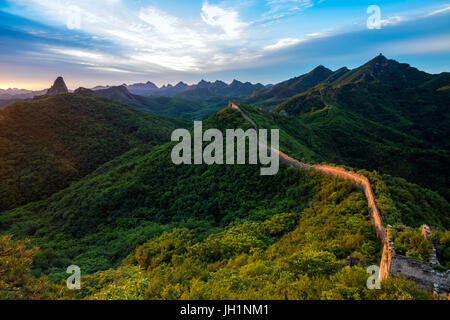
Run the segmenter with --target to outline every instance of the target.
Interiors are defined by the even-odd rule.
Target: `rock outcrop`
[[[48,89],[46,95],[49,96],[50,96],[61,93],[67,93],[69,92],[67,87],[62,77],[58,77],[54,82],[54,83],[50,89]]]

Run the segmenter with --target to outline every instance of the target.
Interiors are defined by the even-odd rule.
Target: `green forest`
[[[372,228],[367,200],[363,192],[349,181],[323,174],[316,170],[296,169],[282,165],[275,176],[260,176],[260,165],[174,165],[169,154],[176,143],[170,141],[173,129],[192,128],[192,119],[203,119],[213,112],[203,123],[203,129],[248,129],[252,127],[237,110],[229,108],[225,97],[209,98],[196,108],[194,99],[142,97],[140,105],[80,90],[12,103],[0,111],[0,299],[51,299],[252,300],[256,299],[299,300],[408,300],[433,299],[433,293],[419,289],[415,283],[400,275],[383,280],[380,291],[367,289],[367,266],[380,265],[382,246]],[[280,130],[280,150],[303,162],[340,166],[369,178],[385,226],[392,226],[392,239],[398,254],[428,262],[431,248],[419,229],[424,223],[432,228],[431,238],[440,263],[436,271],[450,269],[450,209],[448,188],[449,136],[449,90],[445,90],[447,75],[432,76],[378,57],[356,70],[340,69],[336,72],[320,67],[305,75],[243,98],[239,106],[260,128]],[[82,290],[68,290],[66,268],[75,264],[82,269]],[[379,65],[390,71],[377,78]],[[358,263],[348,264],[349,257]]]

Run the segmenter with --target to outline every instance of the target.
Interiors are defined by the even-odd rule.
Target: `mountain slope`
[[[198,83],[193,85],[188,85],[181,81],[174,86],[170,84],[158,88],[153,82],[130,84],[132,85],[123,84],[122,87],[124,87],[131,93],[135,95],[161,97],[159,96],[170,97],[177,96],[181,98],[200,99],[215,97],[233,97],[235,98],[249,95],[255,91],[265,87],[261,84],[253,84],[249,82],[243,83],[236,80],[229,84],[219,80],[212,82],[202,80]],[[94,91],[110,89],[110,86],[102,87],[103,86],[98,86],[92,89]]]
[[[360,67],[346,73],[334,82],[333,85],[338,87],[349,83],[370,82],[379,82],[390,85],[401,87],[416,87],[431,79],[433,75],[431,75],[412,67],[408,64],[399,63],[394,60],[389,60],[381,54]]]
[[[129,150],[143,143],[156,144],[169,140],[173,129],[186,125],[183,121],[164,118],[159,116],[149,115],[108,99],[74,94],[58,94],[51,97],[29,101],[17,102],[0,110],[0,211],[43,198],[69,185],[72,181],[76,180],[92,171],[100,165]]]
[[[247,255],[253,261],[268,266],[257,272],[276,270],[292,272],[292,282],[302,279],[321,292],[323,283],[342,272],[357,272],[357,268],[345,271],[345,259],[350,255],[372,262],[379,261],[380,249],[370,225],[367,203],[361,191],[353,187],[350,182],[324,175],[317,171],[295,170],[282,166],[276,176],[260,176],[259,166],[241,165],[232,166],[214,165],[174,166],[170,159],[173,142],[150,150],[140,147],[110,161],[68,188],[43,201],[12,210],[0,216],[0,230],[21,237],[28,237],[42,248],[35,260],[35,272],[50,274],[53,279],[63,278],[68,264],[78,264],[85,274],[118,266],[122,264],[139,266],[146,270],[142,275],[150,278],[155,289],[146,292],[150,297],[169,298],[158,287],[181,285],[186,295],[198,285],[199,277],[211,284],[226,285],[221,279],[228,276],[225,266],[238,268],[247,265]],[[406,194],[417,188],[423,199],[420,203],[413,199],[402,200],[399,208],[380,205],[383,214],[397,221],[409,216],[416,224],[428,219],[436,226],[445,226],[447,222],[440,212],[450,209],[447,202],[435,194],[410,184],[398,184],[394,182],[386,187],[383,203],[390,204],[389,191],[398,189],[397,194]],[[250,124],[244,121],[238,112],[226,108],[210,119],[203,128],[249,128]],[[102,274],[92,274],[86,281],[87,292],[100,294],[97,289],[90,291],[91,281],[96,281]],[[248,267],[244,267],[240,276],[253,274],[251,262]],[[374,176],[372,181],[377,187],[383,183],[383,178]],[[164,271],[185,275],[166,279]],[[416,210],[411,216],[406,207],[414,202]],[[427,209],[426,204],[432,204],[427,216],[420,215]],[[365,288],[365,282],[357,285],[358,290]],[[252,114],[259,115],[259,123],[263,115],[256,110]],[[136,270],[128,274],[134,277],[140,270]],[[262,283],[269,284],[271,280],[265,277]],[[201,277],[208,271],[211,277]],[[109,269],[108,274],[117,272]],[[316,267],[308,268],[311,263]]]
[[[177,96],[153,96],[147,97],[131,94],[125,86],[118,87],[111,87],[107,89],[102,89],[94,91],[83,89],[83,94],[90,95],[98,95],[119,101],[123,103],[137,108],[144,111],[156,114],[195,120],[203,120],[219,110],[228,102],[228,98],[213,97],[201,99],[195,98],[198,94],[197,90],[193,90],[197,93],[191,97],[186,97],[182,98]]]
[[[155,92],[159,89],[155,84],[149,81],[145,83],[138,83],[130,85],[125,85],[129,92],[130,92],[137,95],[141,95],[145,96],[146,95],[150,95]]]
[[[247,96],[260,89],[264,88],[263,84],[258,84],[254,85],[249,82],[243,83],[239,81],[235,80],[229,85],[221,81],[217,81],[212,83],[208,82],[202,80],[199,84],[190,87],[185,90],[177,95],[178,97],[204,99],[204,98],[219,97],[223,97],[236,98],[240,97]]]
[[[306,74],[280,83],[267,89],[259,90],[248,97],[243,101],[246,103],[253,104],[258,106],[267,107],[274,106],[283,100],[305,91],[323,82],[328,78],[332,76],[333,72],[323,66],[319,66],[307,74]],[[343,70],[340,70],[339,73],[340,75]]]
[[[21,100],[22,99],[13,98],[9,98],[11,99],[0,99],[0,108],[4,107],[14,102]]]
[[[273,110],[285,116],[284,121],[305,129],[298,130],[298,139],[305,141],[304,131],[309,135],[308,147],[324,160],[360,168],[373,169],[405,178],[410,181],[437,191],[449,199],[449,186],[446,178],[449,174],[447,165],[450,159],[450,133],[448,129],[450,124],[450,112],[448,103],[450,99],[449,90],[434,90],[445,83],[445,75],[430,75],[383,57],[378,57],[363,66],[346,74],[331,84],[322,84],[285,101]]]

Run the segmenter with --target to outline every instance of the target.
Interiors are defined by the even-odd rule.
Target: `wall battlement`
[[[419,288],[437,293],[441,293],[450,294],[450,269],[446,272],[439,272],[434,269],[432,263],[418,260],[410,257],[396,254],[394,246],[390,234],[390,227],[388,225],[385,242],[383,247],[382,260],[380,264],[380,278],[384,279],[389,276],[393,276],[399,274],[406,276],[406,278],[415,282]],[[421,230],[430,230],[429,226],[423,225]],[[430,260],[433,259],[430,255]]]

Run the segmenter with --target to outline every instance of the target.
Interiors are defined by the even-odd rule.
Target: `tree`
[[[31,269],[33,262],[33,258],[39,248],[30,246],[30,240],[14,240],[12,235],[0,236],[0,299],[56,299],[65,297],[69,297],[63,286],[49,282],[46,277],[37,278],[32,275]]]

